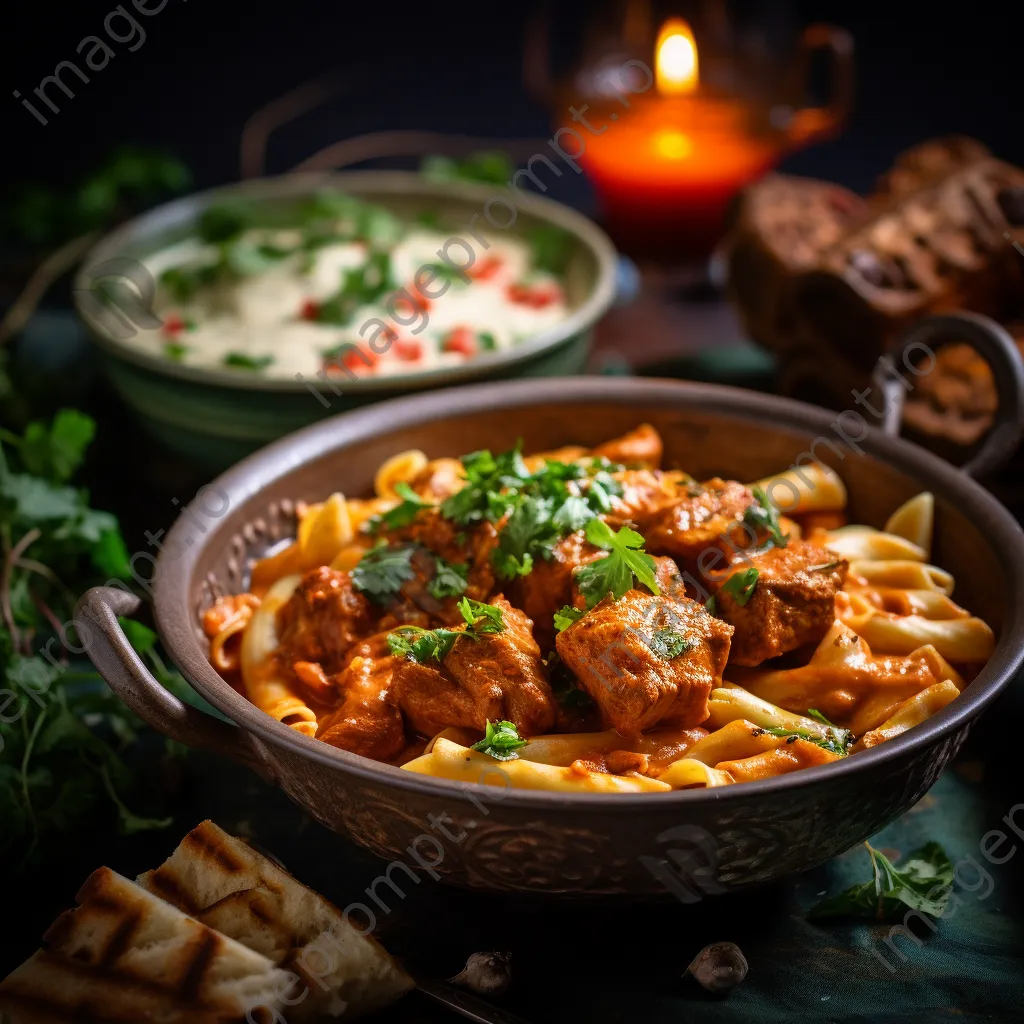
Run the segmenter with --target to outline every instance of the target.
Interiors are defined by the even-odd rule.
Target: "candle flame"
[[[664,24],[659,33],[655,53],[656,83],[658,91],[663,95],[683,95],[695,92],[699,80],[698,59],[695,41],[689,24],[684,19],[670,18]]]

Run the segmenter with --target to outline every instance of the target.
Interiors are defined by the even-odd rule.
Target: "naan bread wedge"
[[[6,1013],[13,1024],[247,1024],[273,1024],[283,1019],[278,1013],[294,979],[264,956],[194,920],[105,866],[92,874],[77,895],[78,907],[61,915],[44,936],[43,947],[0,984],[0,1014]]]
[[[237,940],[301,979],[292,994],[294,1000],[305,985],[309,994],[287,1010],[289,1022],[323,1016],[350,1018],[365,1015],[392,1003],[415,986],[413,980],[377,941],[350,923],[337,908],[240,839],[231,836],[209,820],[192,830],[162,866],[139,877],[138,884],[205,924]]]

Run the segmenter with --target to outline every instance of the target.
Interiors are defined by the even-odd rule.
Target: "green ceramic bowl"
[[[271,441],[322,418],[371,403],[429,389],[472,381],[576,374],[584,368],[594,325],[615,299],[616,253],[610,241],[590,220],[561,204],[535,195],[515,195],[516,221],[504,233],[489,226],[483,215],[485,203],[494,195],[510,196],[509,190],[492,185],[429,182],[414,172],[358,171],[254,180],[199,193],[156,208],[104,237],[85,261],[75,281],[76,308],[98,346],[106,374],[117,391],[156,439],[194,464],[208,470],[220,470]],[[177,364],[137,349],[123,336],[134,328],[119,323],[95,300],[97,280],[131,279],[132,263],[190,235],[200,214],[208,205],[234,198],[263,199],[284,208],[325,185],[382,205],[407,218],[434,211],[442,227],[473,242],[465,226],[476,213],[475,227],[486,235],[524,235],[539,224],[560,227],[571,241],[562,280],[571,313],[564,321],[523,341],[516,349],[482,355],[462,365],[375,379],[340,381],[335,387],[317,381],[277,380]],[[508,216],[505,205],[494,219]]]

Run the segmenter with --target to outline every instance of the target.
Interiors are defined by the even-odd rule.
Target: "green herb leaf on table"
[[[754,529],[768,532],[776,546],[783,547],[787,546],[787,537],[782,531],[778,511],[761,487],[753,487],[752,492],[756,502],[749,506],[744,513],[744,521]]]
[[[471,746],[472,750],[486,754],[500,761],[506,761],[518,758],[518,750],[529,742],[521,738],[515,725],[507,721],[492,722],[487,720],[484,738]]]
[[[945,911],[952,891],[954,867],[943,848],[937,842],[930,842],[909,854],[898,868],[883,854],[865,842],[871,861],[872,877],[870,881],[856,885],[817,904],[807,915],[810,920],[838,917],[865,917],[880,921],[903,919],[908,910],[917,911],[939,919]]]
[[[615,532],[604,520],[594,518],[588,522],[585,531],[589,543],[610,552],[607,556],[578,568],[575,572],[576,582],[590,609],[610,593],[616,601],[634,587],[634,578],[656,595],[660,594],[653,558],[643,551],[644,537],[625,526]]]
[[[411,561],[416,549],[413,545],[399,546],[389,546],[384,542],[380,542],[362,557],[351,573],[353,586],[358,590],[367,593],[375,602],[380,603],[398,593],[404,584],[413,578],[415,574]]]

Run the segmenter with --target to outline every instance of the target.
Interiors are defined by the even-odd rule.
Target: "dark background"
[[[87,34],[103,34],[103,17],[117,6],[111,0],[29,4],[23,1],[0,14],[3,38],[0,103],[4,155],[0,180],[72,181],[100,159],[112,144],[123,141],[170,145],[193,169],[200,187],[237,178],[239,131],[250,113],[303,82],[337,71],[347,83],[345,93],[304,116],[272,138],[267,169],[282,172],[327,143],[358,132],[383,128],[429,128],[500,137],[549,136],[548,113],[526,97],[521,85],[520,52],[529,3],[423,2],[328,3],[308,0],[248,4],[235,0],[169,0],[160,14],[142,18],[147,40],[132,54],[125,44],[111,43],[117,56],[77,91],[43,127],[11,96],[14,89],[26,96],[61,60],[76,59],[76,47]],[[770,24],[781,39],[795,26],[826,20],[850,29],[857,43],[858,91],[853,119],[841,138],[792,157],[785,166],[792,171],[828,177],[860,190],[867,189],[899,150],[935,134],[959,132],[975,135],[1006,160],[1024,162],[1024,139],[1019,130],[1022,84],[1021,36],[1024,18],[1019,5],[993,2],[941,3],[806,0],[800,3],[732,3],[743,19]],[[594,3],[563,1],[555,5],[563,36],[570,39]]]

